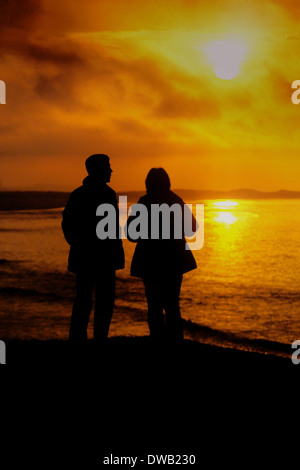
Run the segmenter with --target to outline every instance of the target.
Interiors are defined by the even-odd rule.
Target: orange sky
[[[29,0],[25,2],[2,0],[0,4],[0,48],[1,58],[0,79],[5,81],[7,89],[7,105],[0,105],[0,179],[3,188],[71,189],[80,184],[85,175],[84,159],[92,153],[107,153],[111,158],[113,173],[111,184],[116,190],[142,189],[147,171],[153,166],[162,166],[169,172],[173,188],[226,189],[246,187],[263,190],[291,189],[300,190],[299,176],[300,172],[300,105],[291,104],[292,82],[300,77],[299,53],[300,49],[300,2],[292,0],[254,1],[231,1],[167,0],[158,2],[134,0],[81,1],[77,0]],[[231,80],[222,80],[215,75],[212,62],[205,52],[208,44],[218,40],[233,41],[246,47],[238,76]]]

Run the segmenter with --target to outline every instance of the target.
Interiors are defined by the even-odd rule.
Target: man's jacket
[[[110,239],[100,240],[96,234],[96,226],[100,219],[96,214],[97,207],[101,204],[112,204],[116,211],[116,227],[119,228],[119,213],[116,194],[108,185],[99,183],[88,176],[83,181],[83,185],[72,192],[63,213],[62,227],[65,238],[70,246],[70,250],[68,264],[68,271],[75,273],[84,272],[97,274],[97,272],[102,272],[108,269],[120,269],[124,268],[124,253],[121,239]]]

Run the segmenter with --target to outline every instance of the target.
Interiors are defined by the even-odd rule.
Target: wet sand
[[[34,367],[40,365],[56,366],[77,365],[86,366],[93,365],[102,366],[108,369],[112,367],[123,371],[132,371],[136,368],[156,368],[163,371],[167,367],[177,366],[184,367],[188,370],[208,371],[213,369],[233,371],[235,370],[252,372],[277,371],[283,371],[295,368],[291,360],[273,355],[207,345],[191,340],[184,340],[183,345],[173,345],[167,344],[159,346],[152,344],[149,337],[110,337],[104,345],[98,346],[91,340],[77,346],[66,341],[56,340],[42,341],[38,340],[12,340],[7,342],[7,365],[16,366],[25,365]]]

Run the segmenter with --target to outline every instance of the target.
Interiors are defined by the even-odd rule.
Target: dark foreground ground
[[[209,346],[186,340],[181,347],[155,346],[146,338],[128,338],[118,337],[109,339],[106,345],[97,348],[90,340],[83,346],[74,348],[66,341],[7,341],[7,366],[0,369],[7,375],[2,384],[2,392],[13,378],[11,405],[2,395],[2,410],[9,410],[9,419],[4,433],[9,443],[7,455],[9,466],[2,468],[34,468],[73,468],[134,468],[127,465],[104,464],[105,457],[138,456],[137,469],[157,467],[153,464],[147,464],[148,455],[184,454],[196,456],[196,465],[184,465],[195,468],[244,468],[246,462],[255,468],[258,462],[267,468],[271,461],[284,457],[285,466],[289,464],[289,456],[283,444],[284,436],[288,437],[290,450],[293,434],[286,418],[294,416],[295,392],[294,378],[300,371],[289,359]]]
[[[225,371],[240,369],[250,372],[280,372],[295,368],[291,360],[275,356],[208,345],[189,340],[185,340],[182,345],[153,345],[148,337],[112,337],[107,340],[106,344],[98,346],[91,340],[77,346],[66,341],[56,340],[43,341],[35,340],[24,341],[20,340],[14,340],[7,342],[7,365],[16,366],[25,365],[29,367],[42,366],[99,366],[107,369],[111,368],[125,372],[131,373],[142,366],[147,374],[147,368],[156,369],[161,372],[173,367],[183,367],[187,370],[194,369],[194,373],[206,370],[217,369]]]

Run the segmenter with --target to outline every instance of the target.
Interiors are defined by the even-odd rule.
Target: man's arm
[[[62,215],[63,219],[61,224],[64,236],[68,244],[70,245],[72,244],[74,240],[75,230],[76,210],[75,209],[74,196],[71,194],[64,210],[63,209]]]

